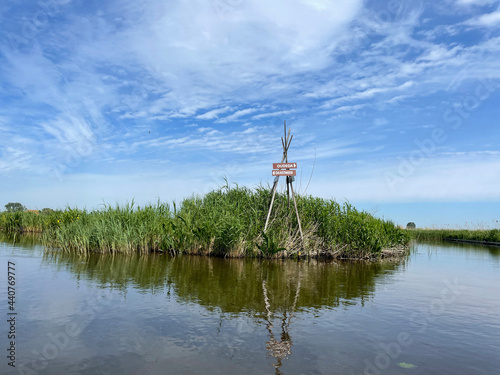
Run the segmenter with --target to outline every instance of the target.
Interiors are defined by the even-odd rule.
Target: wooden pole
[[[272,197],[271,201],[270,206],[266,220],[265,226],[264,229],[264,233],[266,232],[268,224],[274,201],[276,191],[280,176],[277,176],[277,177],[274,182],[273,187]],[[282,164],[285,159],[285,154],[283,154],[281,162],[282,162]],[[283,143],[283,138],[282,141]]]
[[[267,216],[265,225],[264,229],[264,233],[266,232],[272,209],[274,201],[277,185],[279,180],[279,176],[277,176],[273,185],[273,190],[272,197],[269,209]]]
[[[283,151],[285,155],[285,163],[288,163],[288,148],[289,148],[292,141],[293,135],[291,138],[290,135],[290,129],[288,129],[288,135],[286,135],[286,127],[285,129],[285,144],[284,151]],[[286,178],[286,199],[288,203],[288,208],[290,208],[290,184],[292,180],[288,175]],[[289,168],[286,169],[289,170]]]
[[[292,184],[290,184],[291,186],[292,195],[294,203],[296,214],[298,222],[300,235],[301,237],[302,244],[304,247],[304,241],[303,234],[301,226],[301,223],[299,215],[296,201]]]
[[[302,230],[301,223],[296,200],[293,188],[292,178],[288,176],[286,177],[287,189],[287,195],[288,205],[290,205],[290,198],[289,194],[291,190],[295,210],[298,222],[299,230],[303,248],[304,246],[304,239]],[[281,162],[288,162],[288,157],[287,152],[290,146],[293,136],[290,129],[286,133],[286,120],[284,123],[284,135],[281,139],[283,149],[283,153]],[[279,175],[275,180],[273,185],[271,202],[267,216],[265,225],[264,229],[264,233],[266,232],[273,206],[276,192],[279,181]],[[286,169],[289,170],[289,168]]]

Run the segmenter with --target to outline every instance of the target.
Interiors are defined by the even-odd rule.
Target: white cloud
[[[376,95],[395,93],[408,89],[415,85],[413,81],[408,81],[396,86],[374,87],[361,91],[357,92],[334,99],[328,101],[323,104],[322,107],[327,108],[356,100],[368,99]]]
[[[126,146],[131,152],[138,149],[165,148],[175,149],[178,154],[183,150],[209,150],[213,152],[229,152],[239,154],[246,154],[259,153],[266,154],[272,152],[276,147],[272,146],[276,141],[270,137],[274,129],[264,127],[253,127],[241,131],[223,132],[210,128],[200,128],[199,134],[193,134],[177,136],[168,136],[156,138],[149,140],[135,142],[130,145]]]
[[[239,110],[228,116],[218,121],[223,122],[227,122],[236,120],[241,117],[248,115],[255,112],[259,110],[258,108],[246,108],[248,109]]]
[[[319,98],[349,102],[378,96],[391,86],[415,95],[428,83],[427,76],[446,78],[441,71],[454,72],[444,67],[466,62],[467,51],[460,47],[449,47],[415,39],[411,33],[418,24],[422,6],[404,6],[386,22],[379,20],[374,12],[362,10],[362,1],[313,1],[291,2],[280,0],[270,4],[264,1],[233,3],[221,14],[206,1],[137,4],[133,2],[114,3],[113,12],[121,15],[121,19],[134,19],[134,23],[126,23],[117,29],[113,23],[102,16],[71,18],[72,26],[62,27],[49,39],[52,47],[67,49],[69,60],[61,64],[54,64],[40,51],[35,51],[31,57],[10,55],[12,69],[5,74],[14,79],[14,85],[28,91],[35,101],[43,101],[66,113],[70,105],[74,110],[65,117],[88,115],[84,112],[92,107],[93,115],[102,114],[109,105],[124,119],[151,119],[166,120],[193,116],[201,120],[215,120],[235,106],[220,106],[229,99],[240,108],[242,103],[282,99],[293,105],[295,101]],[[373,35],[383,36],[382,40],[361,51],[357,60],[341,66],[335,66],[335,54],[356,50]],[[327,67],[337,70],[337,78],[320,84],[316,79],[300,80],[301,73],[320,73]],[[412,59],[397,50],[402,45],[416,49],[417,57]],[[253,120],[291,113],[287,110],[254,115]],[[364,31],[362,39],[352,33],[352,21]],[[97,71],[111,62],[111,71],[105,75]],[[236,120],[241,116],[236,113],[221,122]],[[64,76],[72,76],[72,81],[60,82]],[[414,87],[403,86],[410,81],[417,83]],[[132,94],[122,94],[120,90],[131,90]],[[80,97],[90,98],[81,104]],[[132,78],[122,72],[135,73]],[[398,94],[398,98],[403,99],[409,96]],[[347,47],[339,50],[339,42]],[[471,61],[476,54],[470,54]]]
[[[491,27],[500,25],[500,10],[497,10],[497,11],[479,16],[472,19],[466,22],[466,24],[474,26]]]
[[[301,72],[314,71],[326,67],[331,61],[330,54],[339,35],[345,30],[348,23],[354,19],[362,4],[359,0],[292,2],[281,0],[271,2],[258,0],[249,2],[243,2],[231,8],[220,17],[209,2],[203,1],[180,2],[146,8],[146,14],[136,26],[128,30],[125,35],[116,37],[109,41],[101,41],[98,48],[109,50],[112,43],[114,53],[133,52],[137,60],[141,62],[170,88],[178,101],[193,102],[193,94],[203,96],[207,90],[218,95],[227,95],[237,90],[246,97],[252,97],[255,93],[246,89],[260,84],[259,97],[272,95],[275,90],[282,89],[277,84],[281,79]]]
[[[218,118],[219,115],[228,111],[232,108],[228,106],[222,108],[211,110],[202,114],[196,116],[197,119],[206,120],[208,120]]]
[[[7,147],[2,150],[2,157],[0,160],[0,172],[21,171],[31,170],[32,160],[33,162],[33,156],[29,149],[29,148]]]
[[[252,117],[253,120],[259,120],[265,118],[271,117],[280,116],[286,115],[295,112],[294,110],[281,110],[283,111],[278,111],[260,114]]]
[[[0,109],[0,129],[10,133],[1,140],[0,172],[46,171],[51,162],[65,162],[70,152],[91,140],[94,160],[103,156],[104,169],[111,170],[121,161],[143,157],[151,161],[167,150],[169,163],[188,164],[199,149],[218,162],[254,153],[256,161],[279,150],[279,135],[274,139],[274,129],[254,127],[259,120],[293,114],[293,129],[305,132],[293,140],[294,151],[316,147],[317,157],[326,163],[372,152],[385,146],[361,143],[359,127],[372,125],[404,133],[389,111],[395,107],[400,113],[424,112],[428,107],[416,98],[464,88],[471,81],[487,77],[493,80],[499,78],[500,39],[485,29],[476,43],[459,35],[472,29],[462,22],[453,26],[453,33],[444,34],[437,24],[444,20],[436,16],[426,24],[421,18],[423,13],[432,18],[431,7],[424,12],[420,2],[406,2],[384,22],[360,0],[247,1],[233,2],[221,12],[209,1],[140,2],[124,0],[105,4],[102,13],[90,13],[84,17],[69,11],[61,15],[65,22],[54,22],[20,54],[3,47],[0,54],[1,94],[13,95],[12,103]],[[323,171],[325,192],[333,186],[346,194],[391,200],[378,175],[365,164],[344,173],[345,178],[329,186],[329,170]],[[434,177],[439,181],[439,172],[430,168],[427,175],[416,174],[409,187],[396,195],[396,200],[422,196]],[[477,8],[461,8],[471,18],[469,26],[494,26],[498,21],[498,11],[477,16]],[[462,5],[485,5],[487,1],[461,0]],[[336,132],[343,132],[340,143],[330,141]],[[439,165],[451,167],[452,163],[437,160]],[[417,116],[408,116],[409,122],[423,119]],[[425,112],[429,116],[439,117],[441,113]],[[457,184],[459,179],[453,174],[449,177]],[[186,181],[194,178],[185,171]],[[312,152],[302,157],[310,161]],[[489,187],[485,177],[477,177]],[[473,185],[470,190],[477,193],[478,186]],[[468,171],[465,161],[459,166]]]
[[[334,112],[354,112],[366,107],[366,104],[355,104],[357,105],[352,105],[342,106],[335,108]]]
[[[71,116],[67,118],[57,118],[47,123],[40,124],[41,126],[46,132],[54,137],[62,144],[72,147],[76,144],[91,140],[94,136],[90,125],[80,117]]]
[[[450,61],[448,60],[455,57],[464,49],[460,46],[455,46],[451,48],[447,48],[447,46],[443,45],[431,45],[416,61],[429,62],[441,62]]]
[[[474,6],[478,6],[495,3],[498,0],[457,0],[457,3],[460,5],[465,6],[469,6],[473,5]]]

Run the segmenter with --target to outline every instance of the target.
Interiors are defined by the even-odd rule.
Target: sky
[[[129,0],[1,0],[0,13],[0,206],[17,201],[32,209],[75,207],[93,209],[116,203],[178,202],[191,195],[202,195],[225,184],[251,187],[272,184],[272,163],[281,162],[284,120],[294,136],[288,153],[290,161],[298,164],[295,188],[298,193],[349,202],[362,209],[403,226],[411,220],[419,227],[471,227],[500,228],[500,106],[500,0],[401,0],[379,1],[341,0],[191,0],[187,1]]]

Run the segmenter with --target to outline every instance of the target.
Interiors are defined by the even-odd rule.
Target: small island
[[[102,209],[89,211],[85,209],[69,208],[62,210],[45,209],[41,211],[13,210],[0,213],[0,229],[14,233],[39,233],[45,247],[66,252],[85,253],[158,253],[202,255],[228,257],[300,258],[306,257],[346,259],[374,259],[407,253],[410,238],[407,231],[397,226],[393,222],[377,218],[365,211],[359,211],[349,203],[340,204],[334,200],[308,196],[297,196],[297,207],[302,224],[303,240],[299,234],[297,218],[285,194],[278,192],[275,197],[274,207],[266,232],[264,228],[272,189],[261,186],[254,189],[238,186],[232,187],[227,184],[201,197],[195,196],[185,199],[179,204],[156,203],[137,207],[134,202],[124,205],[105,205]]]

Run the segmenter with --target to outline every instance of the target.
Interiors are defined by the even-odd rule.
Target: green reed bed
[[[412,239],[432,241],[443,241],[448,239],[487,242],[496,242],[500,243],[500,229],[477,229],[473,230],[465,229],[415,229],[408,231]]]
[[[4,212],[0,213],[0,229],[8,232],[29,233],[42,233],[43,230],[50,227],[52,223],[52,217],[47,214],[43,214],[25,211],[20,211],[16,212]]]
[[[305,240],[302,244],[292,201],[288,203],[285,193],[277,194],[267,233],[263,232],[271,195],[270,189],[262,187],[253,190],[243,187],[231,188],[227,185],[202,197],[189,197],[176,206],[159,202],[141,207],[132,204],[119,206],[105,206],[102,210],[89,211],[69,208],[63,211],[54,211],[35,224],[43,231],[44,246],[78,253],[101,252],[145,253],[162,252],[238,257],[247,256],[283,257],[308,255],[317,256],[323,255],[346,258],[365,258],[379,254],[382,249],[406,245],[410,241],[407,232],[396,227],[392,222],[374,218],[371,214],[358,211],[348,203],[340,204],[335,201],[307,196],[296,197]],[[0,225],[3,229],[16,230],[24,228],[26,212],[20,212],[17,219],[21,222],[20,226]],[[9,214],[0,214],[0,223],[11,220]]]

